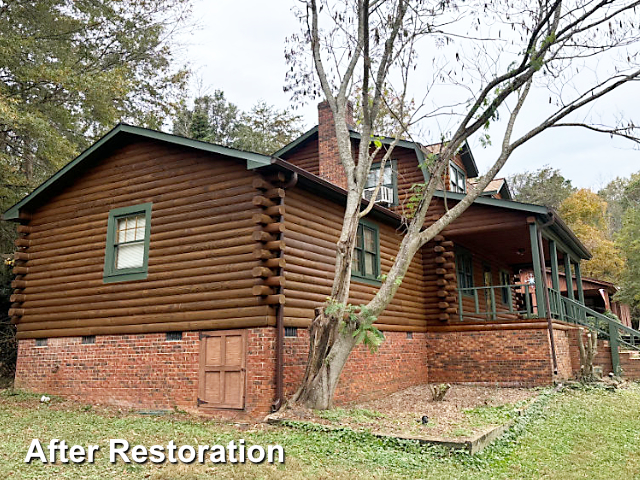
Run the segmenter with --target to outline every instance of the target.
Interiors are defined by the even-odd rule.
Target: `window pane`
[[[144,254],[144,243],[140,242],[140,243],[121,245],[117,246],[116,251],[116,269],[134,268],[143,266]]]
[[[361,271],[360,252],[356,250],[354,253],[352,264],[352,268],[351,269],[353,273],[360,273]]]
[[[362,230],[362,226],[359,226],[357,230],[356,247],[357,248],[362,249],[363,247],[363,241],[362,234],[363,236]]]
[[[370,188],[375,187],[377,183],[379,170],[377,169],[371,169],[368,174],[367,180],[365,188]]]
[[[383,178],[383,185],[387,185],[388,186],[392,185],[392,166],[388,162],[385,166]]]
[[[375,276],[376,272],[375,271],[375,255],[370,253],[365,252],[365,272],[364,270],[365,275],[370,276]]]
[[[117,222],[117,240],[116,240],[118,243],[125,242],[126,228],[126,218],[122,218],[124,219],[119,219]]]
[[[375,235],[374,231],[368,228],[364,228],[364,242],[365,250],[369,251],[370,252],[374,252],[376,251],[375,244]]]

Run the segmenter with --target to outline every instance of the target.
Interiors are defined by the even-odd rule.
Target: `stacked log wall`
[[[11,310],[18,327],[18,338],[25,338],[253,327],[266,326],[274,321],[267,305],[261,298],[252,294],[256,282],[251,270],[261,262],[255,257],[256,242],[252,236],[256,228],[253,215],[261,210],[251,202],[257,193],[252,183],[256,175],[247,171],[243,162],[220,156],[173,147],[150,141],[142,141],[123,147],[100,162],[34,212],[20,241],[20,256],[28,259],[16,268],[19,275],[14,283],[20,304]],[[111,209],[153,202],[147,279],[104,284],[103,277],[108,215]]]
[[[322,305],[330,293],[334,275],[335,252],[343,217],[343,208],[337,204],[306,192],[299,188],[287,190],[286,231],[286,244],[285,249],[286,267],[285,271],[286,285],[285,326],[307,327],[313,317],[315,307]],[[411,331],[424,331],[426,324],[426,295],[422,264],[422,255],[419,251],[411,263],[403,282],[391,303],[376,322],[381,330]],[[379,222],[381,273],[389,271],[403,235],[394,226]],[[372,298],[379,287],[352,278],[350,303],[365,304]]]

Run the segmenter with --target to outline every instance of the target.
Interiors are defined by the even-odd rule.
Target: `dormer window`
[[[457,165],[453,162],[450,162],[449,169],[449,175],[450,179],[449,190],[453,192],[462,193],[466,193],[466,176],[464,171]]]
[[[377,201],[391,205],[397,205],[397,163],[394,159],[386,162],[382,176],[381,190],[386,190],[378,192]],[[366,193],[372,193],[376,186],[380,177],[380,163],[374,163],[371,167],[367,179],[364,192],[364,198],[371,199]]]

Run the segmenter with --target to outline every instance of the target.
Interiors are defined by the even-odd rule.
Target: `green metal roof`
[[[31,203],[42,199],[58,181],[69,177],[77,170],[79,166],[84,165],[97,156],[107,146],[123,135],[133,135],[187,147],[240,159],[245,160],[247,169],[253,169],[271,164],[271,157],[256,153],[244,151],[183,137],[121,123],[114,128],[81,154],[63,167],[39,186],[31,193],[6,211],[3,215],[4,220],[18,220],[20,210]]]

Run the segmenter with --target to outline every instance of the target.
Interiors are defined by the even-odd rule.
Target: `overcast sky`
[[[266,1],[262,0],[195,0],[193,16],[198,25],[192,32],[181,35],[180,61],[187,62],[195,74],[192,83],[192,93],[210,93],[217,89],[224,90],[227,100],[248,111],[257,101],[264,101],[283,109],[291,105],[289,95],[282,91],[286,69],[284,58],[285,37],[298,31],[298,23],[291,12],[295,0]],[[518,149],[511,157],[500,176],[536,169],[546,165],[557,168],[577,186],[598,189],[617,176],[626,176],[640,170],[640,152],[630,143],[574,128],[560,129],[545,133]],[[622,92],[594,107],[600,111],[611,114],[620,111],[626,114],[636,113],[636,125],[640,120],[640,97],[635,86],[630,85]],[[482,173],[495,160],[496,146],[483,149],[475,139],[470,146]],[[316,104],[310,104],[299,109],[308,129],[317,123]],[[524,124],[536,116],[531,109],[524,118]]]

